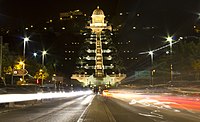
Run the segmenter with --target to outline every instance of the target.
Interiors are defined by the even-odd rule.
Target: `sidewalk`
[[[91,104],[87,110],[84,114],[81,121],[86,122],[116,122],[112,114],[109,110],[106,104],[105,103],[106,98],[103,97],[99,95],[96,95],[93,100]]]

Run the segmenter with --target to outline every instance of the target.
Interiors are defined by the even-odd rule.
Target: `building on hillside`
[[[105,20],[105,16],[103,11],[97,7],[98,8],[93,11],[92,17],[92,21],[91,21],[89,26],[85,27],[89,30],[86,32],[82,34],[86,36],[85,41],[81,49],[80,50],[80,54],[79,58],[77,62],[77,69],[76,73],[72,75],[71,79],[76,79],[81,82],[83,82],[85,86],[90,85],[105,85],[107,86],[119,84],[121,80],[125,78],[126,76],[125,74],[121,74],[121,70],[123,70],[122,62],[117,54],[117,50],[113,44],[111,36],[113,35],[111,26],[109,26],[107,22]]]

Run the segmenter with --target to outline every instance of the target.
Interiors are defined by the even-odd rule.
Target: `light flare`
[[[161,94],[163,95],[156,94],[138,93],[130,92],[128,89],[126,93],[126,90],[118,90],[117,92],[115,91],[109,91],[110,96],[111,96],[114,98],[122,100],[129,103],[131,105],[140,105],[148,107],[154,107],[160,109],[170,110],[174,110],[175,112],[179,112],[181,111],[176,109],[187,110],[191,110],[200,111],[200,104],[199,100],[200,96],[195,96],[197,97],[191,96],[178,96],[167,94]]]
[[[92,91],[80,91],[76,92],[65,92],[49,93],[43,93],[27,94],[4,94],[0,95],[0,103],[18,102],[24,101],[35,100],[49,99],[54,98],[65,98],[77,96],[84,95],[92,94]]]

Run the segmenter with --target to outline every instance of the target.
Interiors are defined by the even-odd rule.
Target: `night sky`
[[[138,51],[144,50],[140,48],[142,48],[144,43],[140,37],[146,36],[141,33],[133,35],[133,31],[132,26],[149,26],[162,27],[161,31],[171,34],[176,34],[180,35],[182,31],[192,27],[194,24],[198,22],[198,13],[200,13],[200,0],[0,0],[0,25],[15,25],[19,23],[26,23],[35,24],[45,22],[45,21],[54,17],[59,17],[59,13],[62,12],[79,9],[88,15],[91,15],[93,10],[99,5],[104,12],[106,16],[110,15],[111,17],[110,19],[115,16],[119,16],[119,13],[124,12],[122,13],[129,12],[129,14],[124,23],[125,24],[120,34],[120,40],[125,41],[129,40],[134,40],[140,50]],[[140,14],[139,20],[135,21],[137,12]],[[156,41],[145,43],[150,45],[149,48],[153,43],[157,43]],[[146,50],[146,47],[143,48]]]
[[[183,11],[188,13],[194,13],[199,12],[200,8],[200,1],[198,0],[0,0],[0,7],[1,19],[5,18],[14,19],[21,19],[29,21],[39,21],[52,16],[58,15],[59,12],[67,11],[77,9],[79,9],[86,13],[91,14],[91,10],[93,10],[98,5],[104,10],[106,14],[109,14],[114,15],[120,12],[121,11],[132,11],[153,12],[151,13],[160,12],[164,14],[164,13],[168,12],[170,13]]]
[[[7,25],[15,23],[24,22],[36,24],[37,23],[45,22],[48,18],[59,17],[59,13],[62,12],[79,9],[88,15],[91,15],[93,10],[98,6],[103,10],[106,16],[110,14],[111,18],[115,16],[119,16],[119,13],[124,13],[129,12],[129,14],[125,21],[125,25],[120,32],[119,40],[125,41],[132,40],[134,41],[135,54],[136,52],[137,54],[142,51],[146,51],[151,48],[159,47],[164,43],[159,40],[154,39],[150,39],[148,33],[142,32],[134,32],[132,27],[136,25],[141,26],[150,26],[161,27],[159,31],[166,36],[168,32],[170,35],[175,34],[180,36],[184,29],[187,34],[188,28],[192,28],[194,24],[198,23],[198,13],[200,13],[200,0],[0,0],[0,25]],[[140,14],[139,21],[134,21],[137,19],[136,15],[138,12]]]

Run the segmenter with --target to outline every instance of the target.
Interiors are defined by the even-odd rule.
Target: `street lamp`
[[[23,61],[24,64],[23,65],[23,70],[25,70],[25,54],[26,46],[26,42],[30,41],[29,40],[29,38],[27,37],[25,37],[24,40],[23,44],[24,43],[23,56],[24,63]],[[22,76],[23,82],[24,80],[24,73]]]
[[[155,70],[153,70],[153,53],[155,52],[152,51],[147,52],[149,53],[151,60],[151,85],[153,85],[153,75]]]
[[[151,63],[153,66],[153,51],[149,51],[149,55],[151,56]]]
[[[44,66],[44,58],[47,53],[47,51],[42,51],[42,66]]]
[[[44,69],[44,58],[47,53],[47,51],[42,51],[42,66]],[[42,74],[42,87],[43,85],[43,79],[44,73],[43,75],[44,71]]]
[[[167,36],[169,37],[165,38],[168,39],[166,41],[170,43],[170,52],[172,55],[172,43],[173,45],[172,41],[173,41],[172,37]]]
[[[173,42],[172,44],[173,38],[169,36],[165,39],[168,39],[165,41],[169,42],[170,46],[170,55],[171,59],[169,60],[171,60],[170,69],[170,81],[174,80],[173,79],[173,73],[172,75],[173,71],[172,58],[172,46]]]

